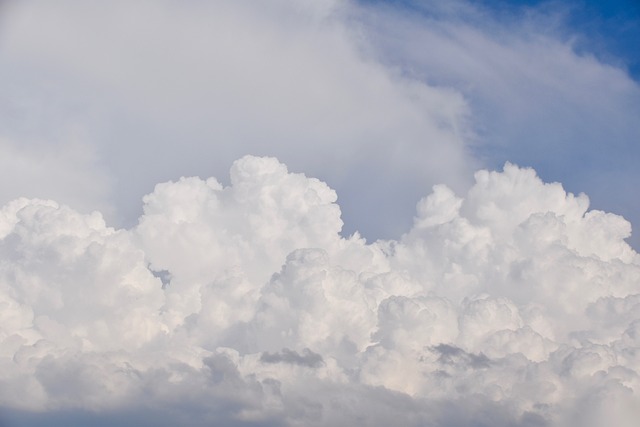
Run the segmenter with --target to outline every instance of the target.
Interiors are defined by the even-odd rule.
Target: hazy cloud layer
[[[468,107],[458,91],[405,78],[372,58],[367,38],[349,18],[353,3],[340,1],[305,2],[278,0],[266,2],[232,1],[171,3],[150,1],[79,4],[70,0],[55,3],[36,1],[10,2],[4,9],[0,38],[0,64],[6,86],[0,107],[11,119],[0,122],[0,133],[15,147],[32,147],[42,141],[64,144],[71,133],[88,152],[98,152],[98,162],[88,161],[76,168],[78,176],[63,195],[40,186],[39,175],[23,174],[22,194],[0,194],[5,202],[16,196],[52,197],[83,209],[87,203],[102,208],[94,199],[115,206],[113,217],[119,224],[132,225],[139,214],[138,200],[157,183],[184,175],[224,176],[230,163],[245,154],[278,156],[295,170],[304,170],[331,182],[346,195],[349,220],[373,235],[397,234],[411,221],[410,207],[421,194],[415,183],[445,182],[459,190],[469,184],[475,162],[464,147]],[[101,172],[109,177],[109,191],[87,195],[76,182],[94,181]],[[54,175],[70,163],[64,156],[74,154],[63,147],[60,161],[37,165],[42,175]],[[367,205],[379,204],[378,213],[365,215]],[[75,198],[90,198],[83,206]],[[407,206],[401,213],[396,206]]]
[[[99,208],[115,225],[132,226],[140,214],[138,200],[156,183],[184,176],[224,176],[229,163],[245,154],[277,156],[292,168],[321,178],[339,191],[347,232],[359,231],[371,239],[396,237],[411,224],[412,206],[427,187],[440,182],[464,192],[472,182],[472,172],[481,167],[498,168],[506,161],[535,167],[545,179],[562,181],[571,191],[591,193],[596,207],[622,214],[636,224],[640,210],[637,199],[629,196],[638,180],[640,89],[622,68],[601,61],[575,46],[589,44],[563,24],[561,9],[548,5],[504,17],[465,2],[402,2],[403,7],[381,6],[390,2],[335,0],[303,2],[293,0],[190,2],[125,1],[93,2],[28,0],[3,2],[0,19],[0,179],[9,180],[18,175],[20,184],[0,189],[3,204],[18,196],[52,198],[84,212]]]
[[[599,426],[606,425],[631,426],[638,418],[640,379],[640,258],[625,242],[631,227],[622,217],[589,209],[587,196],[567,194],[560,184],[544,184],[532,170],[507,164],[502,172],[478,171],[472,189],[460,196],[441,184],[419,202],[413,227],[399,239],[368,244],[357,236],[340,237],[341,220],[335,192],[320,180],[292,173],[274,158],[245,157],[232,164],[229,187],[213,179],[188,178],[160,184],[144,200],[144,215],[133,229],[111,229],[97,212],[86,215],[52,201],[19,198],[0,210],[0,406],[6,408],[5,425],[36,424],[42,411],[55,420],[131,421],[141,425],[210,425],[390,425]]]

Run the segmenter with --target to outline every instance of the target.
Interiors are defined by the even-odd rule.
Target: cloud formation
[[[190,2],[124,1],[79,5],[75,0],[4,2],[0,16],[0,115],[0,159],[18,159],[14,162],[0,160],[0,180],[19,176],[20,185],[0,189],[0,204],[21,196],[53,199],[84,212],[99,209],[113,225],[131,227],[140,214],[138,200],[157,183],[185,176],[224,176],[230,162],[246,154],[276,156],[295,169],[318,177],[339,191],[347,234],[357,231],[370,238],[395,238],[411,224],[412,206],[426,185],[443,183],[461,193],[471,185],[473,172],[482,167],[494,169],[508,161],[532,166],[547,180],[560,181],[573,192],[589,192],[594,205],[640,223],[638,199],[627,197],[640,177],[636,168],[640,87],[621,66],[601,61],[579,46],[589,46],[589,37],[575,33],[562,19],[562,12],[548,4],[504,15],[466,2],[402,2],[339,0],[304,2],[294,0]]]
[[[598,51],[598,34],[583,34],[570,24],[573,8],[578,14],[585,6],[572,2],[529,2],[525,5],[505,4],[491,8],[491,2],[417,2],[381,2],[364,2],[358,13],[378,61],[403,70],[414,79],[433,85],[455,88],[469,105],[475,138],[471,147],[491,170],[508,161],[533,166],[546,180],[559,181],[574,192],[589,192],[595,207],[619,213],[635,223],[640,222],[640,203],[628,195],[640,178],[636,162],[640,154],[637,142],[640,135],[640,122],[634,118],[640,113],[640,86],[624,67],[623,60],[610,57],[605,61],[593,51]],[[628,12],[627,25],[638,28],[638,17]],[[637,235],[632,242],[637,249],[640,244]]]
[[[367,39],[349,18],[352,2],[275,0],[258,4],[244,0],[176,3],[151,1],[96,3],[81,6],[66,0],[52,6],[48,1],[12,2],[5,9],[0,36],[0,64],[6,77],[0,109],[14,119],[0,122],[0,132],[15,147],[37,147],[40,140],[64,145],[69,133],[80,133],[79,144],[98,154],[98,160],[82,162],[77,179],[66,186],[69,194],[57,194],[39,186],[38,176],[24,175],[24,192],[3,198],[2,203],[19,196],[54,198],[84,211],[112,206],[115,213],[106,215],[118,224],[133,225],[140,213],[138,200],[157,183],[184,175],[223,176],[232,161],[247,154],[278,156],[294,170],[303,170],[330,182],[349,197],[346,202],[349,221],[358,221],[361,232],[397,234],[412,219],[410,207],[419,196],[419,190],[408,182],[444,182],[460,190],[469,183],[475,161],[464,148],[468,107],[462,96],[450,88],[433,86],[398,74],[372,58]],[[109,188],[81,206],[75,201],[88,195],[76,183],[93,181],[98,174],[107,175]],[[38,166],[44,175],[52,175],[69,164],[63,157],[70,152],[62,148],[62,162]],[[364,215],[362,205],[378,204],[380,213]],[[402,213],[389,211],[391,205],[407,206]],[[402,185],[404,192],[393,191]]]
[[[186,178],[160,184],[144,200],[144,212],[135,228],[109,228],[99,213],[83,214],[53,201],[17,198],[0,210],[0,404],[5,410],[5,423],[35,419],[40,411],[59,421],[72,416],[106,420],[130,419],[153,425],[220,423],[224,425],[406,425],[631,426],[638,418],[640,382],[640,257],[625,241],[631,225],[619,216],[589,209],[587,196],[567,194],[559,183],[544,184],[533,170],[506,164],[502,172],[479,171],[470,190],[461,196],[441,184],[418,203],[413,227],[398,239],[368,243],[357,235],[342,238],[340,211],[335,192],[320,180],[293,173],[276,159],[245,156],[233,164],[228,187],[214,179]]]
[[[636,191],[640,89],[623,69],[578,50],[560,15],[531,8],[510,20],[467,2],[402,2],[404,7],[346,0],[249,2],[245,0],[93,3],[30,1],[0,3],[0,214],[0,425],[47,425],[478,426],[634,426],[640,416],[640,256],[630,246],[631,224],[620,216],[591,208],[586,189],[598,206],[638,219]],[[534,171],[504,161],[533,165],[544,178],[565,183],[544,183]]]

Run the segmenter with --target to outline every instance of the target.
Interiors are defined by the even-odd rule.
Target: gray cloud
[[[439,354],[437,361],[445,365],[466,365],[474,369],[478,369],[487,368],[491,365],[491,361],[488,357],[481,353],[479,354],[468,353],[458,347],[446,344],[440,344],[431,348],[431,350]]]
[[[158,182],[193,175],[225,177],[226,168],[234,160],[246,154],[278,156],[293,169],[320,177],[346,195],[344,207],[349,234],[359,229],[373,236],[398,234],[410,226],[413,205],[428,183],[443,182],[461,190],[469,183],[474,162],[465,149],[467,103],[458,93],[397,75],[368,56],[368,44],[349,23],[350,2],[323,2],[324,7],[290,1],[275,0],[259,5],[244,1],[192,2],[187,6],[144,1],[134,6],[124,1],[111,2],[108,7],[99,3],[79,7],[72,1],[63,1],[54,8],[44,1],[17,3],[6,12],[0,46],[0,63],[8,75],[4,108],[14,112],[16,120],[0,122],[0,130],[14,147],[35,147],[38,141],[59,145],[58,158],[39,166],[36,157],[24,160],[39,167],[40,174],[27,174],[29,168],[20,168],[22,196],[51,197],[79,208],[112,206],[108,219],[131,227],[140,213],[137,201]],[[65,146],[68,135],[75,136],[81,149],[100,156],[67,166],[75,157]],[[75,173],[70,179],[42,187],[43,176],[58,176],[62,170]],[[99,181],[105,181],[105,190],[87,194],[80,184]],[[56,88],[52,94],[39,88],[43,73],[46,84]],[[379,215],[361,207],[377,204]],[[36,109],[20,102],[42,107],[33,124]],[[17,196],[11,191],[3,200]]]
[[[314,368],[321,366],[324,362],[322,356],[314,352],[307,348],[303,349],[302,354],[284,347],[280,353],[273,353],[263,352],[260,358],[260,361],[266,363],[285,363]]]

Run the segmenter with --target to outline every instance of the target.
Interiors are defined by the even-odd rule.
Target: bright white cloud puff
[[[352,425],[633,426],[640,415],[640,256],[625,243],[631,228],[622,217],[588,209],[587,196],[567,194],[560,184],[544,184],[532,170],[507,164],[502,172],[478,171],[475,185],[462,197],[443,185],[419,202],[413,228],[397,240],[368,243],[358,236],[340,237],[342,222],[335,192],[320,180],[293,173],[273,158],[245,157],[233,163],[229,187],[213,179],[187,178],[160,184],[144,200],[144,212],[135,228],[117,230],[107,226],[98,212],[86,216],[52,201],[17,199],[0,210],[0,406],[8,412],[63,414],[70,411],[115,420],[126,418],[156,425],[190,424],[323,426]]]

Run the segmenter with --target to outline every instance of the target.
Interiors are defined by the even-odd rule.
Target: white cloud
[[[390,419],[405,420],[407,425],[473,425],[480,421],[498,425],[574,425],[579,422],[630,424],[637,415],[640,374],[638,366],[640,256],[623,241],[629,224],[618,216],[588,210],[588,198],[565,193],[559,184],[544,184],[532,170],[507,164],[503,172],[478,171],[475,184],[463,197],[440,185],[419,204],[414,227],[398,240],[367,243],[356,236],[346,239],[339,235],[341,224],[335,192],[319,180],[290,172],[274,158],[243,157],[232,166],[229,187],[213,179],[187,178],[158,185],[145,199],[144,214],[135,228],[109,229],[99,213],[83,214],[50,201],[20,199],[4,206],[0,220],[1,383],[0,405],[13,411],[92,411],[97,418],[132,416],[144,407],[162,412],[164,420],[202,425],[215,419],[232,426],[255,422],[260,425],[386,425]]]

